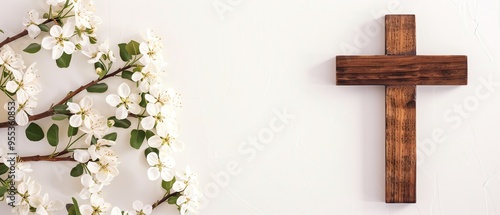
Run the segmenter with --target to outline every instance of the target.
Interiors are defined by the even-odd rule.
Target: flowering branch
[[[163,198],[157,201],[152,205],[152,209],[154,209],[160,205],[165,202],[171,197],[176,195],[180,195],[180,192],[176,192],[172,193],[163,197]]]
[[[8,37],[0,43],[0,48],[1,48],[6,45],[10,43],[27,35],[28,35],[28,30],[25,30],[11,37]],[[47,20],[42,23],[42,24],[46,24],[50,22],[54,21],[54,19],[47,19]]]
[[[29,121],[34,121],[48,117],[54,115],[54,107],[65,103],[79,93],[84,90],[100,82],[101,81],[114,76],[132,67],[132,65],[128,65],[118,69],[115,71],[104,76],[100,79],[97,79],[90,82],[86,84],[81,86],[75,90],[69,93],[62,99],[57,103],[53,105],[47,110],[41,113],[30,116],[29,117]],[[11,122],[5,121],[7,122],[1,122],[0,124],[0,128],[6,128],[13,125],[9,124],[13,122]]]

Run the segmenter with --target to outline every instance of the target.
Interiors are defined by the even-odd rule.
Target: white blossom
[[[134,201],[133,203],[133,207],[134,211],[130,211],[129,214],[132,215],[150,215],[152,212],[152,206],[150,205],[145,205],[140,201]]]
[[[20,73],[20,70],[23,70],[25,67],[24,62],[20,54],[16,54],[12,48],[8,45],[6,45],[1,48],[0,49],[0,66],[3,66],[12,72],[16,72]]]
[[[139,87],[142,92],[148,92],[151,86],[152,86],[159,83],[160,81],[159,74],[159,70],[158,66],[152,63],[149,63],[144,66],[141,70],[133,73],[132,78],[133,81],[139,83]]]
[[[140,113],[141,109],[139,103],[141,99],[139,94],[131,93],[130,88],[126,83],[121,83],[118,88],[118,95],[114,94],[111,94],[106,97],[106,101],[110,106],[117,107],[116,114],[116,119],[125,119],[128,115],[128,113],[136,114]]]
[[[52,59],[57,59],[61,57],[64,51],[67,54],[72,54],[75,50],[75,44],[69,40],[74,35],[75,25],[71,22],[67,22],[61,29],[61,26],[57,25],[52,26],[50,30],[50,36],[43,37],[42,43],[42,47],[49,50],[52,50]]]
[[[93,160],[95,161],[96,160],[103,156],[107,155],[108,153],[107,149],[109,149],[109,146],[115,145],[115,142],[110,140],[103,139],[99,139],[96,144],[92,145],[88,148],[88,152]]]
[[[166,181],[170,181],[174,177],[174,173],[172,169],[175,165],[175,161],[171,155],[166,151],[161,151],[160,150],[159,155],[155,153],[149,153],[147,156],[147,160],[148,164],[152,167],[150,167],[147,172],[149,180],[156,180],[161,177],[162,180]]]
[[[90,199],[90,205],[85,204],[80,206],[80,211],[82,215],[103,215],[107,213],[111,206],[111,205],[103,200],[99,195],[95,194],[93,194]]]
[[[81,99],[79,103],[68,102],[67,105],[68,105],[68,109],[73,115],[70,117],[69,122],[72,127],[80,127],[85,119],[90,126],[90,118],[89,116],[94,113],[95,113],[91,108],[93,104],[93,100],[90,97],[86,96],[85,97]]]
[[[112,50],[110,49],[108,40],[105,40],[101,45],[97,46],[95,45],[89,46],[88,51],[84,51],[82,52],[85,56],[89,57],[88,63],[93,64],[99,61],[103,56],[111,61],[114,62],[116,59]]]
[[[41,87],[38,82],[36,75],[37,69],[35,69],[36,63],[32,63],[28,68],[24,74],[20,71],[11,72],[14,76],[14,80],[8,81],[6,84],[6,90],[12,93],[16,93],[18,101],[21,103],[25,103],[23,98],[29,99],[29,97],[35,96],[41,92]]]
[[[162,106],[159,104],[153,104],[149,103],[146,107],[146,111],[150,115],[141,120],[141,124],[144,129],[149,130],[156,126],[157,131],[158,135],[164,137],[168,134],[168,130],[170,126],[168,125],[174,120],[176,115],[174,110],[171,106],[167,105]]]
[[[39,26],[37,25],[39,25],[46,21],[48,19],[41,18],[39,14],[36,10],[32,10],[28,12],[29,16],[29,18],[26,18],[24,23],[23,21],[23,25],[27,27],[27,29],[29,37],[34,38],[38,36],[40,34],[41,30]]]
[[[46,193],[43,197],[36,200],[33,204],[33,205],[36,209],[36,214],[43,215],[50,215],[54,213],[51,213],[60,210],[64,208],[64,203],[60,200],[51,200],[49,199],[49,195]]]
[[[157,148],[160,150],[168,150],[174,152],[182,152],[184,149],[184,143],[178,140],[177,141],[178,133],[178,127],[173,123],[174,121],[172,120],[165,124],[164,128],[166,132],[158,132],[162,135],[155,135],[149,138],[148,141],[148,145],[151,147]]]
[[[79,195],[81,199],[86,199],[90,198],[92,194],[96,194],[101,191],[105,184],[97,182],[91,175],[87,174],[86,174],[81,177],[81,183],[83,186],[83,187]]]
[[[102,138],[108,131],[109,130],[108,121],[106,117],[98,114],[97,111],[91,111],[92,113],[87,115],[84,120],[83,122],[83,126],[79,128],[82,131],[87,134],[86,143],[90,142],[92,136],[93,136],[97,138]]]
[[[73,154],[73,158],[77,161],[81,163],[85,163],[89,161],[90,159],[90,155],[88,151],[86,150],[80,149],[76,149],[78,150],[74,150]]]
[[[36,202],[41,202],[41,198],[40,193],[41,189],[41,185],[35,182],[30,178],[26,179],[28,180],[23,181],[17,186],[17,190],[18,194],[16,195],[16,199],[19,200],[17,203],[16,207],[21,206],[25,204],[30,205]]]
[[[87,165],[88,170],[92,173],[95,174],[95,178],[100,182],[108,182],[110,181],[119,174],[117,167],[119,163],[115,157],[102,156],[98,161],[90,161]]]

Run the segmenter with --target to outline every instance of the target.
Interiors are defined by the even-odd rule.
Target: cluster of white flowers
[[[15,53],[13,49],[10,46],[6,45],[0,49],[0,68],[3,68],[2,75],[0,79],[0,84],[5,88],[6,92],[16,96],[16,113],[15,120],[17,124],[22,126],[27,124],[29,120],[27,116],[33,114],[33,110],[37,105],[37,96],[41,91],[42,89],[38,82],[36,74],[37,70],[35,67],[36,63],[31,64],[27,69],[22,59],[21,55]]]
[[[57,59],[61,57],[63,53],[71,54],[85,47],[89,47],[89,49],[95,49],[90,47],[95,39],[95,27],[103,21],[99,17],[95,15],[95,7],[92,0],[71,0],[67,2],[59,0],[47,0],[46,2],[50,7],[52,12],[51,16],[63,18],[67,18],[66,22],[62,25],[55,25],[50,28],[50,35],[43,38],[42,43],[42,47],[48,50],[52,50],[52,58]],[[46,19],[41,19],[38,14],[39,13],[33,10],[29,12],[30,17],[24,24],[27,28],[29,36],[35,38],[40,32],[39,24],[45,22]],[[59,16],[64,13],[63,17]]]
[[[183,215],[187,212],[197,213],[199,205],[202,195],[202,194],[198,187],[197,175],[193,174],[189,166],[188,165],[185,172],[181,173],[177,173],[177,180],[174,184],[172,188],[175,191],[181,193],[181,196],[177,199],[176,204],[180,207],[180,211],[181,215]]]
[[[17,187],[16,201],[15,206],[12,210],[13,213],[20,214],[30,214],[31,208],[35,208],[35,214],[43,215],[47,215],[52,214],[52,212],[60,210],[64,208],[64,203],[60,200],[50,200],[48,195],[46,192],[43,196],[41,193],[41,185],[36,182],[30,178],[26,178],[25,180],[23,179],[21,183]]]
[[[18,214],[29,214],[32,210],[35,214],[44,215],[48,215],[57,210],[64,208],[64,203],[59,200],[50,200],[47,193],[41,195],[41,185],[37,183],[31,178],[26,175],[34,171],[29,163],[22,162],[16,155],[10,155],[2,148],[0,148],[0,156],[4,164],[12,164],[15,159],[15,165],[14,163],[15,170],[11,171],[8,178],[16,182],[16,188],[17,192],[14,197],[15,201],[12,212]]]

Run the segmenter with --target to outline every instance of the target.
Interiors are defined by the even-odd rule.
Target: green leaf
[[[137,42],[133,40],[131,40],[126,46],[126,48],[125,46],[127,52],[131,55],[136,55],[140,54],[139,48],[140,44]]]
[[[75,136],[78,132],[78,128],[73,127],[70,125],[69,124],[68,129],[67,136],[70,137]]]
[[[5,163],[1,163],[0,166],[0,175],[2,175],[8,172],[9,168],[10,167],[7,167]]]
[[[113,116],[113,117],[108,118],[108,120],[112,120],[114,121],[114,125],[113,125],[114,127],[125,128],[129,128],[131,126],[131,122],[127,119],[118,120],[117,118]]]
[[[44,24],[39,24],[38,26],[41,30],[41,31],[45,32],[49,32],[50,28],[48,26]]]
[[[173,204],[171,205],[176,204],[177,200],[180,196],[179,194],[177,195],[175,195],[171,197],[167,200],[168,204]]]
[[[54,124],[52,124],[52,126],[48,129],[47,134],[47,139],[50,145],[54,147],[58,145],[59,141],[59,129],[58,125]]]
[[[22,51],[33,54],[38,52],[39,50],[40,52],[41,46],[41,45],[37,43],[32,43]]]
[[[97,138],[93,135],[92,134],[91,141],[91,145],[96,145],[97,143]]]
[[[61,121],[68,118],[68,115],[60,114],[56,114],[51,117],[53,121],[54,120],[57,121]]]
[[[175,183],[176,179],[175,177],[170,181],[166,181],[162,180],[162,187],[167,191],[168,191],[172,188],[174,183]]]
[[[150,130],[146,130],[146,136],[147,140],[150,140],[148,139],[156,134]]]
[[[107,91],[108,87],[109,86],[105,83],[98,83],[93,85],[88,88],[87,87],[87,92],[92,93],[102,93]]]
[[[147,101],[145,97],[146,94],[145,93],[141,93],[141,100],[139,104],[141,107],[145,108],[147,105]]]
[[[0,33],[4,33],[5,32],[1,29],[0,28]]]
[[[121,75],[122,78],[127,79],[132,81],[132,78],[133,72],[126,70],[127,71],[123,71]]]
[[[53,109],[54,113],[59,114],[66,114],[64,115],[70,114],[70,111],[66,109],[68,109],[68,106],[64,104],[62,105],[58,105],[53,107]]]
[[[140,148],[145,138],[145,132],[142,130],[133,129],[131,132],[130,144],[133,148],[138,149]]]
[[[7,186],[3,186],[1,187],[0,188],[0,197],[3,199],[4,194],[7,192]]]
[[[118,43],[120,55],[121,59],[125,62],[129,61],[131,58],[132,60],[132,58],[131,54],[128,53],[126,49],[127,44],[123,43],[120,43],[119,45]]]
[[[82,215],[79,209],[78,203],[76,199],[72,197],[72,201],[74,205],[73,207],[74,209],[75,215]]]
[[[70,174],[73,177],[78,177],[82,175],[84,171],[84,169],[83,164],[80,163],[75,166],[75,167],[71,169]]]
[[[56,60],[56,63],[59,68],[68,68],[70,64],[72,56],[73,55],[67,54],[63,52],[62,56]]]
[[[149,147],[145,149],[144,154],[146,158],[148,154],[151,153],[156,153],[157,155],[159,154],[159,150],[157,148]]]
[[[32,141],[39,141],[43,139],[44,137],[44,133],[42,129],[38,124],[34,123],[30,123],[30,124],[26,129],[25,133],[27,138]]]
[[[117,133],[115,132],[108,134],[101,138],[104,139],[114,141],[116,141],[117,137]]]

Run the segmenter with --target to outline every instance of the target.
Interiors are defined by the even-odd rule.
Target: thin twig
[[[155,202],[152,206],[153,210],[154,209],[160,205],[161,204],[168,200],[169,198],[175,195],[177,195],[181,193],[179,192],[176,192],[172,193]]]
[[[124,71],[132,67],[131,65],[128,65],[117,70],[104,76],[103,78],[94,80],[86,84],[81,86],[75,90],[69,93],[62,99],[57,103],[53,105],[47,110],[41,113],[30,116],[29,117],[29,121],[34,121],[54,115],[54,107],[57,106],[61,105],[65,103],[70,99],[82,91],[100,82],[101,81],[114,76],[119,73]],[[7,122],[1,122],[0,124],[0,128],[5,128],[11,126],[9,121],[5,121]],[[16,124],[14,126],[18,124],[16,122]]]

